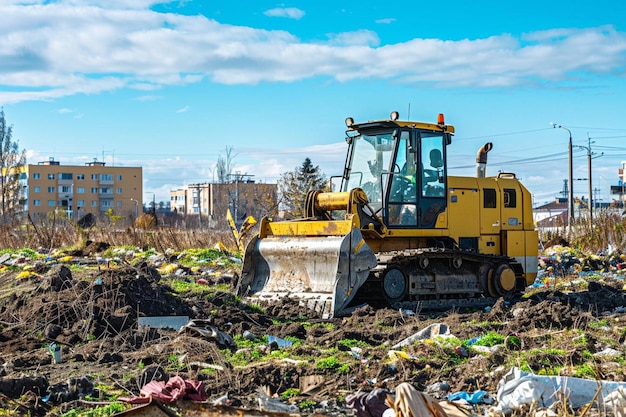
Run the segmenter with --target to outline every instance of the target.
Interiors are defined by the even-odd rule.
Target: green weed
[[[288,388],[280,394],[281,399],[286,400],[288,400],[293,397],[300,395],[301,391],[300,389],[296,388]]]

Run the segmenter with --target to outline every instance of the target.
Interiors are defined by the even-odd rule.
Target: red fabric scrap
[[[186,399],[196,401],[206,401],[208,397],[205,390],[203,381],[191,381],[185,380],[179,376],[174,376],[166,382],[160,381],[152,381],[141,388],[139,397],[128,397],[118,398],[122,401],[133,404],[137,404],[149,402],[151,398],[162,403],[171,403],[175,402],[179,399]]]

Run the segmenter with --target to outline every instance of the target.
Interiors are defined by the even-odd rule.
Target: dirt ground
[[[381,386],[392,390],[403,381],[439,397],[453,392],[483,390],[495,394],[498,382],[524,350],[538,352],[526,357],[527,366],[537,372],[549,368],[572,374],[593,355],[609,347],[621,346],[621,360],[598,356],[591,359],[597,380],[626,381],[623,367],[626,326],[624,280],[603,276],[585,279],[577,278],[564,288],[536,288],[524,300],[511,304],[500,300],[488,311],[432,313],[360,308],[347,317],[320,320],[289,299],[266,308],[263,313],[238,302],[230,292],[221,292],[211,296],[175,295],[154,268],[146,264],[109,269],[81,271],[59,264],[40,268],[41,275],[20,279],[13,273],[0,274],[0,408],[20,414],[58,415],[73,409],[87,409],[107,403],[111,394],[134,396],[150,381],[166,381],[174,375],[203,382],[209,402],[228,394],[228,404],[245,408],[257,408],[260,387],[273,396],[297,387],[299,391],[286,403],[306,404],[300,414],[353,415],[344,402],[348,394]],[[414,359],[394,361],[389,358],[393,345],[434,323],[444,323],[458,340],[468,340],[492,332],[518,338],[484,355],[431,343],[412,344],[404,350]],[[239,354],[248,364],[233,366],[225,354],[239,350],[231,338],[245,334],[249,338],[268,335],[302,341],[296,347],[266,346],[273,354],[260,361],[256,351],[244,348]],[[138,327],[139,316],[187,316],[202,323],[206,332]],[[348,368],[319,367],[320,360],[331,353],[344,358]],[[50,342],[61,346],[61,363],[55,363],[49,349]],[[360,350],[351,350],[339,341],[359,341]],[[449,386],[448,392],[432,388],[444,382]],[[214,278],[223,283],[228,277]]]

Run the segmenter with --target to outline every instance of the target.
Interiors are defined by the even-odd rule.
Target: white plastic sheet
[[[606,401],[615,397],[615,392],[624,392],[626,388],[626,382],[598,381],[572,377],[556,376],[540,376],[522,371],[518,368],[513,368],[498,382],[497,399],[499,412],[509,413],[525,405],[535,404],[539,407],[549,407],[557,401],[566,400],[575,410],[593,401],[597,391],[601,390],[595,399],[596,403],[612,411],[617,403]]]

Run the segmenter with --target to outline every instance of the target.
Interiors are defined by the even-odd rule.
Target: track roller
[[[404,300],[408,293],[408,282],[407,278],[403,272],[399,267],[392,266],[385,271],[382,282],[385,299],[391,304]]]

